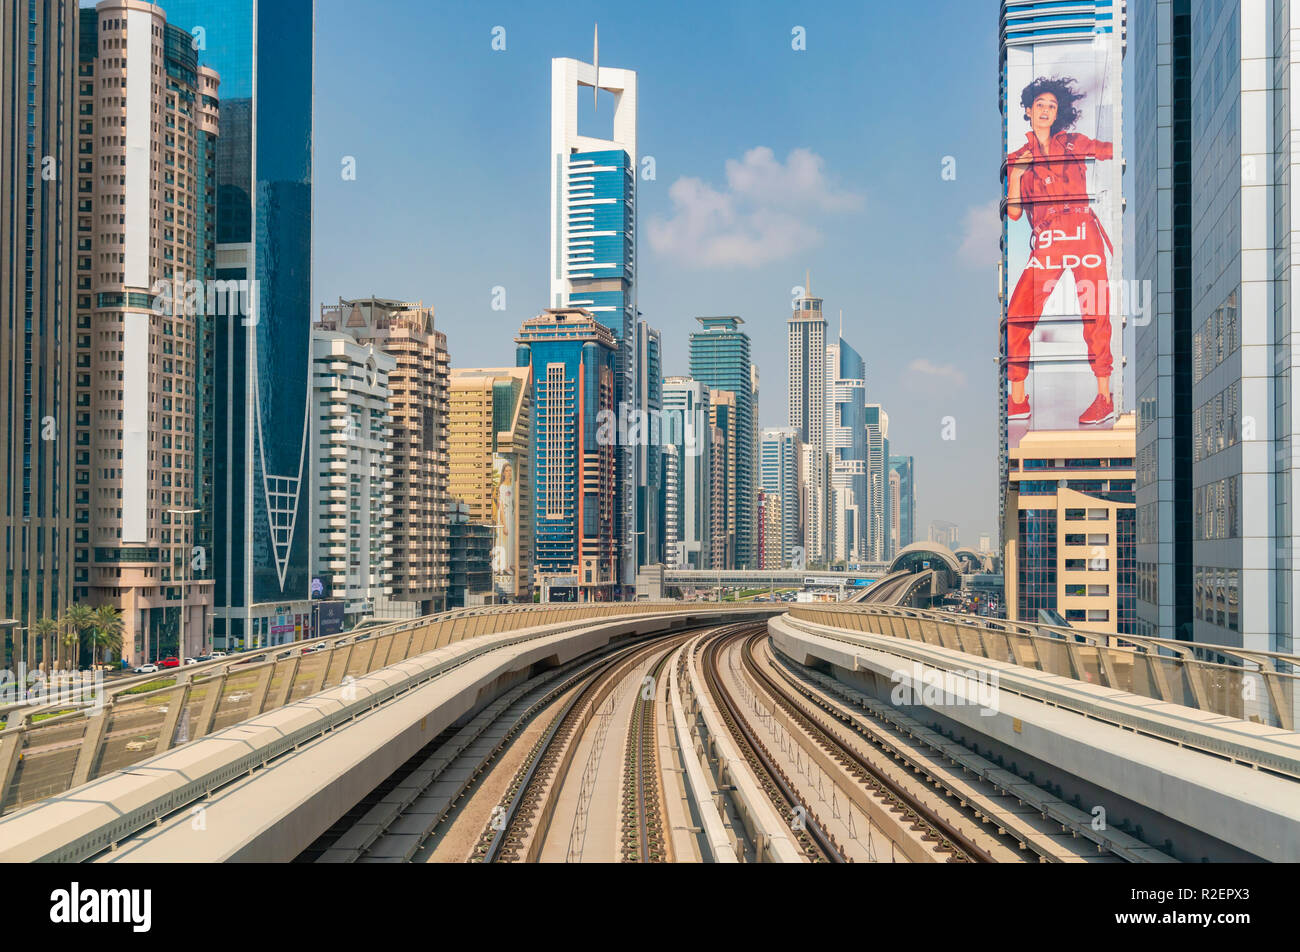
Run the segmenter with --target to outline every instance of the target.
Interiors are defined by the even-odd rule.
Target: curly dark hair
[[[1038,77],[1022,90],[1021,101],[1026,120],[1030,119],[1029,110],[1037,98],[1044,94],[1050,94],[1055,97],[1058,105],[1058,115],[1050,130],[1053,135],[1074,125],[1080,117],[1080,112],[1075,106],[1076,102],[1084,98],[1084,94],[1074,89],[1074,78],[1058,77]]]

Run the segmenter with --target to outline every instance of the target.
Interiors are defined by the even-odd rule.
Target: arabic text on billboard
[[[1121,322],[1114,312],[1120,293],[1117,257],[1111,236],[1120,234],[1120,193],[1114,149],[1116,96],[1111,60],[1113,44],[1104,34],[1092,42],[1041,43],[1007,50],[1006,234],[1008,442],[1014,448],[1027,430],[1111,427],[1116,411],[1111,379],[1122,344]]]

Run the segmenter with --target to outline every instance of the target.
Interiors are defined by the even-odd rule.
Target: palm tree
[[[69,670],[73,667],[74,661],[79,668],[79,652],[85,633],[95,625],[95,613],[89,606],[82,604],[73,604],[67,610],[62,619],[64,630],[63,640],[65,645],[71,649],[71,656],[69,660]]]
[[[103,649],[105,661],[112,651],[121,652],[124,624],[120,611],[112,604],[103,604],[93,613],[94,623],[94,633],[92,637],[92,667],[95,660],[97,649]]]
[[[59,632],[60,627],[58,622],[48,617],[41,617],[32,627],[32,634],[38,641],[46,643],[43,653],[44,662],[48,663],[55,639]]]

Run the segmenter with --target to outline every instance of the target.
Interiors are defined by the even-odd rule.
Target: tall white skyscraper
[[[637,80],[635,71],[600,66],[597,47],[591,64],[568,58],[552,59],[551,148],[551,246],[549,276],[551,307],[583,307],[614,334],[617,350],[615,404],[625,414],[637,408],[637,385],[635,380],[636,260]],[[619,585],[627,587],[634,585],[637,551],[636,458],[633,446],[623,445],[616,456],[616,493],[619,515],[616,544]],[[613,132],[609,140],[578,134],[579,94],[607,91],[614,96]]]
[[[804,527],[806,555],[809,561],[825,561],[827,550],[826,528],[827,478],[826,447],[824,437],[825,405],[826,327],[821,298],[812,297],[810,273],[802,294],[794,300],[788,324],[788,424],[795,429],[804,446],[800,468],[802,520]]]

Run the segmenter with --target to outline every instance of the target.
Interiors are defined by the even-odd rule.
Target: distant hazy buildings
[[[618,502],[615,491],[615,444],[597,439],[602,414],[616,414],[617,344],[612,332],[586,309],[556,307],[524,322],[517,338],[517,366],[531,368],[533,381],[533,482],[536,583],[541,587],[543,600],[560,601],[610,600],[620,587],[616,559]]]
[[[895,540],[895,552],[916,541],[916,527],[915,464],[913,456],[889,456],[889,465],[891,479],[896,477],[898,487],[896,511],[891,516],[891,522],[897,526],[897,536]]]
[[[935,520],[930,522],[928,532],[928,541],[943,544],[955,550],[959,543],[959,527],[954,523],[943,520]]]

